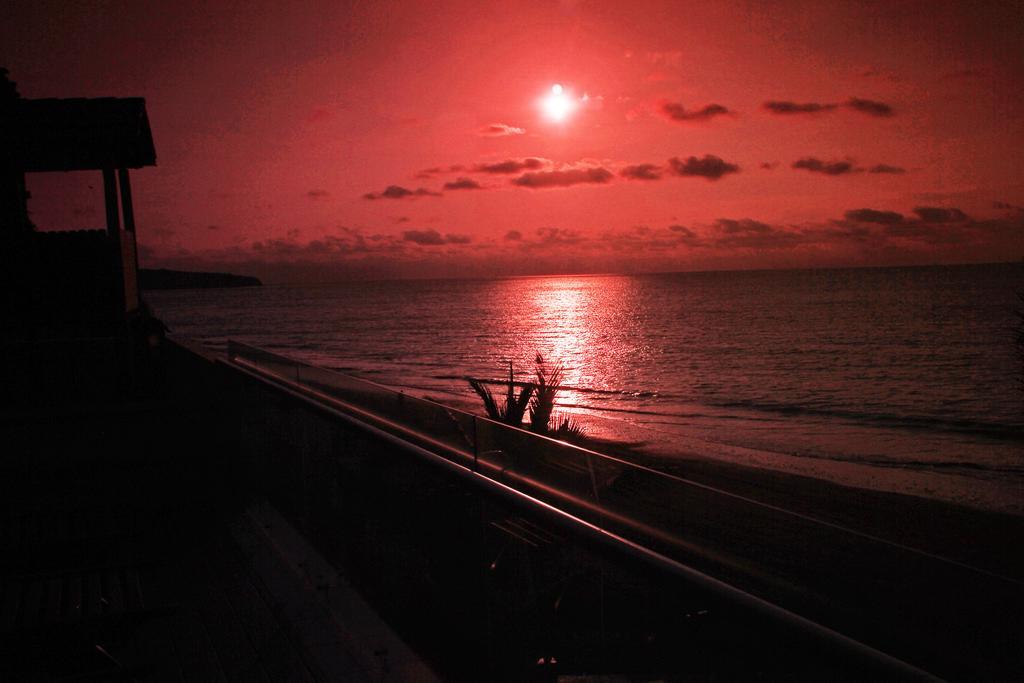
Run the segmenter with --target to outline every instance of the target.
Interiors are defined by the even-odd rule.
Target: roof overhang
[[[28,172],[87,170],[110,168],[136,168],[155,165],[155,148],[143,98],[77,98],[73,99],[19,99],[10,103],[0,115],[5,119],[3,126],[11,153],[8,162],[16,169]]]

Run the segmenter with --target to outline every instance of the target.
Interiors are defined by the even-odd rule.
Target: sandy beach
[[[1019,634],[1024,633],[1024,518],[921,497],[849,486],[816,478],[678,453],[667,456],[638,444],[584,437],[578,441],[583,450],[398,394],[302,366],[315,401],[340,390],[340,408],[497,481],[713,578],[905,661],[953,679],[998,678],[1023,668]],[[287,362],[275,371],[289,376]]]
[[[972,678],[991,665],[990,677],[1023,666],[1020,644],[1024,619],[1024,518],[913,496],[846,486],[819,479],[701,458],[654,455],[620,444],[604,442],[594,447],[696,483],[735,494],[734,500],[693,491],[693,501],[665,503],[664,491],[650,490],[652,504],[683,511],[683,538],[701,549],[693,554],[693,561],[716,575],[845,632],[859,636],[883,649],[893,647],[910,662],[942,662],[938,669],[955,678]]]

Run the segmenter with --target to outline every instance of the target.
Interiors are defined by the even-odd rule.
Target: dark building
[[[5,73],[0,78],[0,143],[3,149],[0,171],[0,251],[2,255],[3,327],[0,336],[6,370],[26,380],[17,384],[45,394],[48,379],[58,379],[65,395],[101,394],[115,385],[134,381],[141,312],[137,281],[138,264],[129,170],[155,165],[155,149],[143,98],[49,99],[23,99]],[[63,172],[96,170],[102,175],[106,222],[105,229],[42,232],[30,220],[25,178],[28,173]]]

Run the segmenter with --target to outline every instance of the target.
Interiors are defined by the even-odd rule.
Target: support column
[[[113,302],[114,307],[113,314],[115,320],[124,320],[125,312],[125,290],[124,267],[122,251],[118,196],[115,173],[114,168],[103,168],[103,177],[106,219],[106,224],[110,247],[110,267],[113,268],[112,279],[114,298]]]
[[[120,227],[117,186],[116,187],[114,170],[110,168],[103,168],[103,177],[106,219],[106,227],[109,236],[115,239],[119,238]]]
[[[135,233],[135,223],[134,219],[132,198],[130,186],[128,169],[124,168],[118,168],[118,177],[120,188],[123,219],[125,230],[131,232]]]
[[[15,234],[21,235],[32,230],[32,225],[29,219],[27,205],[28,195],[26,189],[24,172],[14,169],[2,169],[0,173],[0,229],[4,233],[1,237],[8,237]]]
[[[125,231],[120,235],[125,303],[125,311],[131,313],[137,310],[139,306],[138,281],[138,262],[137,241],[128,169],[123,167],[118,169],[118,178],[120,189],[122,214]]]

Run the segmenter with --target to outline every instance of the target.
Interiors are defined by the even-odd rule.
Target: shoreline
[[[816,480],[853,489],[914,497],[972,509],[1024,518],[1024,482],[972,476],[959,473],[917,467],[901,466],[897,461],[888,466],[817,457],[808,457],[694,438],[675,436],[660,443],[646,442],[644,449],[648,456],[669,464],[677,461],[718,463]]]
[[[794,456],[703,441],[697,438],[675,439],[673,443],[652,444],[642,427],[616,420],[613,426],[626,427],[614,436],[596,435],[590,415],[576,415],[591,432],[572,444],[656,470],[865,535],[972,566],[1020,582],[1024,582],[1024,491],[1010,484],[1000,487],[986,481],[940,472],[924,472],[837,461],[808,460]],[[470,401],[454,401],[425,396],[429,400],[478,414],[478,407]],[[716,447],[728,457],[707,455],[710,446]],[[792,463],[804,464],[805,468],[792,468]],[[933,484],[930,488],[921,484],[923,479]],[[967,496],[963,489],[972,487]]]
[[[407,455],[426,448],[424,477],[406,477],[412,490],[420,493],[427,474],[441,459],[449,464],[441,469],[461,481],[492,481],[500,488],[518,490],[530,506],[560,510],[602,538],[614,538],[674,563],[686,577],[704,576],[712,583],[749,595],[908,662],[959,680],[969,672],[1016,670],[1018,657],[1010,645],[1020,623],[1020,594],[1024,579],[1024,519],[916,497],[854,488],[803,476],[694,458],[660,456],[638,441],[571,439],[595,454],[571,450],[565,441],[538,439],[472,422],[473,439],[466,437],[469,415],[438,412],[438,406],[376,392],[380,385],[336,384],[315,372],[304,376],[297,365],[294,380],[312,391],[293,393],[286,386],[291,375],[289,360],[250,347],[251,359],[284,382],[282,392],[328,423],[334,411],[322,414],[316,404],[321,390],[340,399],[339,410],[355,420],[338,423],[344,429],[369,427],[363,438],[368,441],[393,434],[365,451],[375,465],[414,462],[405,457],[379,458],[386,443]],[[268,421],[269,452],[317,445],[316,452],[333,461],[351,440],[305,423],[287,405],[279,407],[282,418]],[[309,471],[332,471],[284,456],[282,476],[307,481]],[[428,500],[463,509],[463,496],[426,494]],[[975,639],[977,650],[970,658],[957,654],[962,643]],[[458,485],[442,489],[447,494],[463,489]],[[602,462],[597,450],[615,459]],[[283,427],[298,420],[299,429]]]
[[[798,478],[853,490],[912,497],[981,512],[1024,518],[1024,479],[1009,481],[997,477],[985,478],[954,472],[902,466],[896,460],[889,466],[820,457],[810,457],[725,443],[679,433],[656,430],[625,420],[599,415],[591,411],[564,408],[560,411],[579,420],[587,430],[586,443],[599,444],[613,454],[675,473],[679,467],[702,471],[735,468]],[[447,392],[444,396],[424,395],[428,400],[479,415],[479,406],[469,397]],[[389,384],[398,391],[407,388]]]
[[[857,487],[825,479],[705,457],[678,454],[671,456],[645,451],[643,445],[613,440],[590,438],[581,446],[708,486],[870,536],[976,567],[1018,581],[1024,581],[1024,516],[903,493]]]

